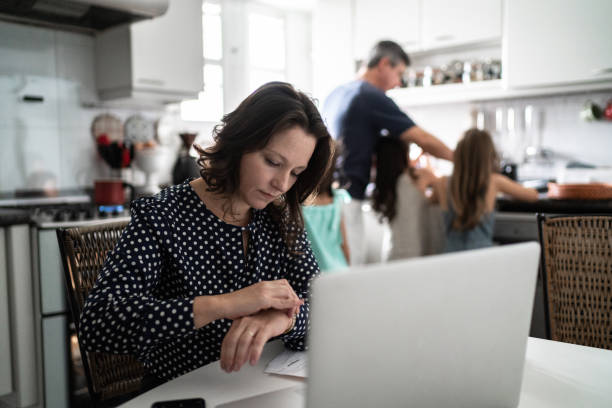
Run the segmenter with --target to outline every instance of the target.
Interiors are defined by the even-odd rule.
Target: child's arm
[[[343,217],[341,217],[340,224],[341,233],[342,237],[342,242],[341,247],[347,262],[350,266],[350,252],[348,244],[346,230],[344,221]]]
[[[414,170],[416,187],[424,194],[427,187],[432,187],[432,194],[429,198],[430,202],[435,203],[439,203],[440,191],[440,180],[430,169],[426,168],[420,168]]]
[[[515,182],[509,178],[501,174],[496,173],[492,176],[496,186],[496,190],[518,200],[525,201],[538,201],[538,191],[532,188],[527,188]]]

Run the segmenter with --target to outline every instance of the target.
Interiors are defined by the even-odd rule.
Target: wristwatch
[[[291,323],[289,327],[282,333],[284,335],[292,331],[295,325],[296,321],[297,315],[293,314],[291,318]]]

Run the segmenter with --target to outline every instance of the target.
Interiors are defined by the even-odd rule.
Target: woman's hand
[[[221,358],[220,362],[221,368],[227,372],[238,371],[248,360],[252,366],[258,362],[264,346],[269,339],[282,334],[288,329],[292,319],[286,315],[283,311],[269,309],[250,316],[247,316],[234,320],[230,329],[225,336],[221,348]]]
[[[286,279],[282,279],[271,281],[263,281],[231,293],[220,295],[225,305],[225,310],[222,317],[233,319],[255,314],[263,310],[270,309],[283,310],[288,317],[290,317],[299,312],[300,306],[305,302],[298,297],[291,286]]]
[[[220,295],[208,296],[199,296],[194,299],[193,311],[194,315],[194,325],[197,330],[215,320],[223,318],[236,319],[241,317],[255,314],[262,310],[273,309],[282,311],[289,317],[299,313],[300,307],[305,302],[298,297],[286,279],[270,281],[264,281],[233,292]]]

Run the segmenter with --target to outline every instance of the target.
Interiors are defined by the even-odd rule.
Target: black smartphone
[[[205,408],[205,400],[201,398],[193,398],[191,399],[181,399],[175,400],[159,401],[152,404],[151,408]]]

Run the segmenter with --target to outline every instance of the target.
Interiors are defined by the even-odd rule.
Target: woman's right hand
[[[224,309],[222,313],[224,318],[235,319],[245,316],[251,315],[263,310],[270,309],[284,310],[289,317],[299,313],[300,306],[305,302],[298,297],[289,283],[286,279],[281,279],[272,281],[263,281],[230,293],[219,295],[222,300],[223,308]]]

